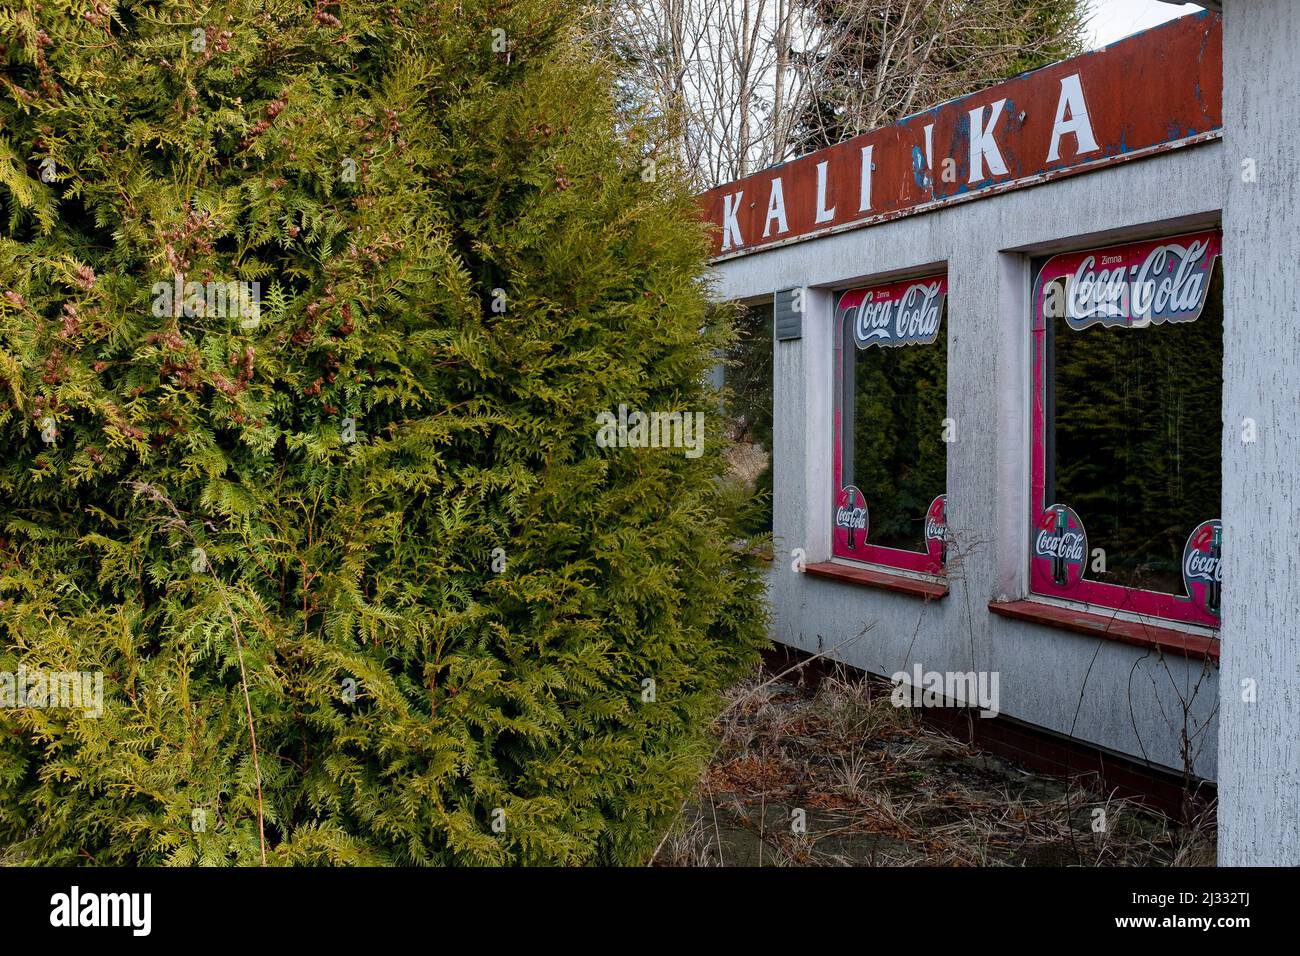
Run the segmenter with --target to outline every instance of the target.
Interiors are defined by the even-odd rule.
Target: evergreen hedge
[[[725,332],[705,332],[704,235],[687,188],[652,159],[649,135],[616,115],[607,73],[573,37],[579,7],[568,0],[358,0],[315,4],[298,0],[16,0],[0,10],[0,623],[0,673],[103,672],[103,712],[19,705],[0,710],[0,839],[9,859],[34,863],[171,864],[560,864],[643,861],[698,774],[721,688],[754,664],[765,630],[760,573],[732,542],[723,501],[720,423],[704,378]],[[705,411],[709,437],[700,458],[672,448],[604,448],[596,442],[597,414],[618,409]],[[210,297],[224,283],[258,283],[259,311]]]

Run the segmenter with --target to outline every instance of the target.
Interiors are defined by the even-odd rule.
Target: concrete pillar
[[[1300,256],[1300,142],[1300,4],[1290,0],[1233,0],[1225,5],[1224,64],[1225,175],[1229,181],[1224,213],[1225,308],[1223,447],[1224,594],[1220,685],[1218,855],[1220,865],[1300,865]]]
[[[797,548],[805,565],[830,559],[831,493],[830,467],[832,434],[831,371],[833,293],[823,289],[801,288],[797,290],[801,314],[801,338],[784,340],[774,333],[773,394],[774,560],[771,567],[770,590],[774,615],[773,632],[776,639],[815,652],[819,650],[814,635],[807,633],[802,576],[792,568]]]

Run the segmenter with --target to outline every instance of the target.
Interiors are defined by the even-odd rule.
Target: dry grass
[[[1135,804],[1024,771],[920,724],[911,710],[893,707],[886,688],[867,677],[828,676],[812,692],[783,680],[764,684],[760,677],[732,689],[727,710],[716,726],[717,751],[679,822],[654,857],[656,865],[786,865],[969,866],[1002,865],[1167,866],[1213,865],[1212,821],[1200,818],[1184,828]]]

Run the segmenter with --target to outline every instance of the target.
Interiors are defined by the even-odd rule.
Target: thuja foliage
[[[715,399],[702,383],[726,333],[705,331],[704,236],[689,197],[645,135],[615,116],[604,71],[569,33],[580,14],[565,0],[351,0],[335,4],[280,0],[19,0],[0,9],[0,433],[0,672],[103,672],[103,712],[29,705],[0,710],[0,838],[8,859],[42,863],[240,864],[269,863],[473,864],[626,862],[644,859],[698,773],[721,688],[755,660],[764,632],[760,577],[726,527]],[[597,444],[597,413],[618,408],[706,412],[706,454]],[[226,283],[258,283],[259,313],[203,294]]]

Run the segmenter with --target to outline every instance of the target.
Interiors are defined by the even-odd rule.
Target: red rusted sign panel
[[[1222,128],[1222,20],[1219,14],[1205,12],[1185,16],[1092,53],[1066,60],[949,102],[886,127],[711,190],[699,197],[705,218],[716,226],[713,253],[721,258],[828,232],[865,225],[1074,173],[1219,136]]]

